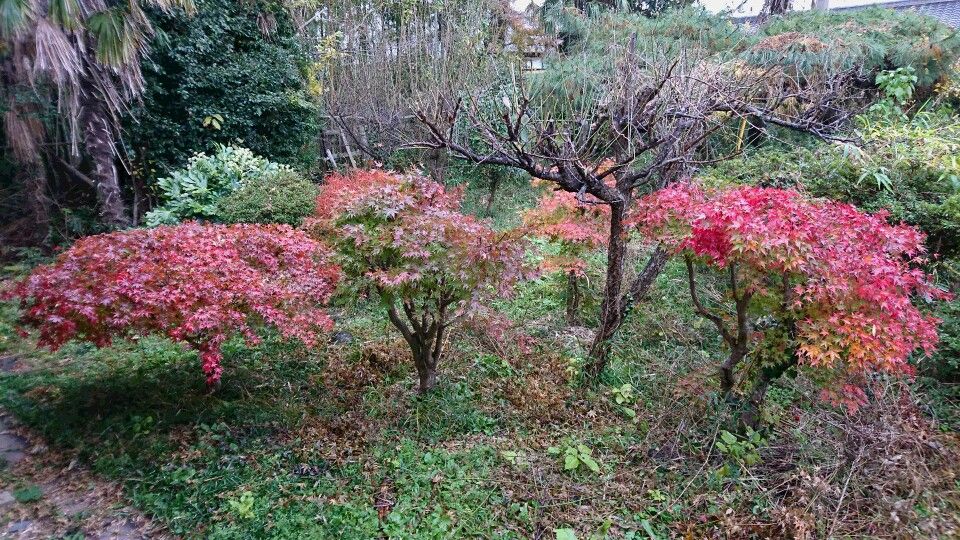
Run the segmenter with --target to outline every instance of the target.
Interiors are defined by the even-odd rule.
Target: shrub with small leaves
[[[707,190],[685,182],[647,196],[638,203],[637,224],[648,237],[664,242],[686,258],[690,293],[696,312],[716,326],[731,354],[720,368],[723,394],[731,398],[740,370],[754,384],[748,395],[750,423],[754,422],[769,383],[797,364],[808,368],[812,378],[824,386],[828,396],[855,409],[866,398],[858,383],[870,372],[913,373],[909,359],[917,349],[931,354],[937,342],[937,319],[914,306],[914,299],[930,301],[949,297],[919,267],[924,261],[924,235],[909,225],[889,226],[884,213],[868,215],[847,204],[805,199],[798,191],[748,187]],[[695,268],[702,267],[722,275],[727,288],[717,306],[701,301]]]
[[[81,339],[105,347],[115,338],[153,333],[162,334],[198,350],[208,385],[217,382],[221,375],[221,345],[232,335],[242,335],[251,345],[259,342],[255,329],[263,323],[277,328],[282,335],[313,345],[319,344],[319,334],[332,328],[332,320],[320,306],[328,301],[339,278],[339,269],[330,263],[322,245],[301,232],[284,225],[208,225],[190,224],[124,231],[81,239],[49,265],[40,266],[6,293],[21,300],[22,323],[39,329],[39,344],[55,349],[72,339]]]
[[[420,388],[423,393],[435,386],[437,363],[442,354],[449,327],[476,309],[482,301],[492,296],[508,294],[512,284],[521,276],[523,245],[509,234],[495,232],[484,222],[459,212],[461,193],[446,191],[442,185],[422,177],[372,170],[328,177],[318,198],[317,217],[304,225],[336,246],[342,266],[358,293],[373,290],[382,302],[390,320],[409,344],[420,379]]]
[[[252,179],[242,186],[219,201],[216,212],[221,220],[226,223],[278,223],[298,227],[304,219],[313,213],[318,189],[315,184],[292,170],[280,170],[277,174],[260,176]]]
[[[544,195],[537,206],[524,213],[524,226],[526,230],[535,235],[543,237],[559,245],[558,255],[547,257],[541,268],[546,271],[562,271],[567,277],[567,306],[566,313],[568,322],[576,323],[582,298],[581,282],[586,276],[587,264],[584,258],[588,253],[606,245],[610,219],[610,207],[589,195],[585,195],[581,200],[576,194],[562,191],[552,191]]]

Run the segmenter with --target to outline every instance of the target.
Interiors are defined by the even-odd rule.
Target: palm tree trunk
[[[84,92],[80,122],[82,130],[84,148],[93,163],[93,169],[88,176],[94,181],[100,215],[102,223],[112,228],[123,228],[130,225],[130,221],[120,188],[118,173],[115,162],[115,148],[111,117],[104,105],[91,90]]]
[[[11,157],[16,165],[14,180],[25,196],[25,208],[30,230],[22,230],[22,239],[32,243],[40,243],[49,238],[50,218],[52,202],[48,192],[48,184],[45,167],[41,157],[41,145],[46,135],[39,108],[35,100],[24,98],[26,85],[22,79],[23,75],[10,57],[0,64],[0,90],[6,91],[3,99],[6,110],[3,120],[4,138]]]

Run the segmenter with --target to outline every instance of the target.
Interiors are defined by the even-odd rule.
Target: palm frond
[[[132,20],[133,15],[120,5],[92,14],[86,21],[86,28],[95,43],[96,57],[98,61],[107,66],[119,67],[130,63],[136,59],[142,50],[146,38],[143,27]]]
[[[76,86],[81,70],[81,63],[76,48],[64,32],[62,27],[55,24],[49,19],[42,19],[37,22],[34,32],[34,56],[33,67],[35,75],[47,75],[58,88]]]
[[[195,4],[193,0],[142,0],[142,3],[151,5],[165,11],[169,11],[176,8],[182,9],[188,14],[193,14],[196,10]]]
[[[0,0],[0,36],[7,38],[11,37],[25,27],[32,19],[36,17],[36,6],[32,0]]]
[[[7,144],[11,151],[14,158],[19,162],[26,162],[36,157],[40,151],[40,146],[44,133],[43,124],[37,116],[33,115],[26,116],[17,113],[24,108],[18,104],[15,96],[11,96],[10,100],[7,104],[7,109],[3,119]]]
[[[80,6],[77,0],[49,0],[48,13],[49,20],[67,30],[72,31],[76,30],[80,28],[82,15]]]

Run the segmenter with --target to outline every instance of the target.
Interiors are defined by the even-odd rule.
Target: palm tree
[[[95,189],[102,223],[112,227],[129,226],[130,219],[122,198],[116,162],[119,136],[119,119],[126,107],[141,95],[144,87],[140,66],[152,30],[143,8],[150,5],[166,10],[180,8],[190,12],[194,9],[193,0],[129,0],[122,2],[107,0],[0,0],[0,94],[6,107],[3,123],[7,143],[18,166],[18,179],[28,197],[28,207],[38,229],[43,230],[49,221],[50,200],[43,166],[59,165]],[[55,129],[48,129],[41,120],[42,108],[55,105]],[[67,143],[67,159],[53,151],[48,143],[51,138]],[[79,170],[81,147],[91,164],[88,175]]]

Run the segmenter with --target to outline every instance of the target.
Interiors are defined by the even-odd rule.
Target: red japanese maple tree
[[[577,322],[582,296],[580,283],[586,276],[587,262],[583,259],[588,253],[606,245],[610,218],[610,207],[590,195],[584,195],[582,199],[578,199],[576,194],[562,191],[551,191],[544,195],[537,206],[524,213],[524,227],[534,235],[543,237],[559,245],[559,251],[556,255],[547,257],[541,267],[546,271],[562,271],[567,277],[567,295],[566,316],[570,324]]]
[[[947,297],[919,267],[925,252],[923,234],[909,226],[888,224],[884,213],[868,215],[847,204],[807,199],[796,191],[750,187],[707,190],[686,182],[657,192],[638,201],[636,225],[646,234],[669,245],[685,257],[691,297],[696,311],[716,326],[731,352],[720,368],[722,393],[730,396],[738,382],[737,371],[743,361],[750,359],[744,371],[754,384],[748,396],[749,414],[755,414],[771,381],[795,365],[810,366],[812,374],[832,392],[841,387],[843,401],[852,408],[863,402],[864,394],[855,383],[871,372],[912,373],[909,357],[918,349],[930,354],[937,342],[937,320],[914,305],[914,299],[932,300]],[[701,265],[723,274],[724,300],[709,305],[701,298],[695,271]]]
[[[318,198],[317,218],[306,225],[336,246],[342,267],[358,289],[375,291],[385,307],[389,319],[409,345],[418,374],[421,393],[436,386],[437,369],[449,328],[477,307],[480,301],[495,295],[506,294],[521,274],[523,245],[510,235],[493,231],[485,222],[459,212],[461,196],[460,191],[446,191],[442,185],[423,177],[390,173],[381,170],[361,171],[343,175],[336,174],[328,177]]]
[[[209,385],[217,382],[221,375],[221,344],[232,335],[241,334],[251,345],[259,341],[255,330],[258,324],[271,324],[284,335],[315,346],[319,333],[330,329],[333,322],[320,306],[327,302],[340,276],[339,268],[330,263],[322,245],[304,233],[283,225],[241,225],[225,226],[188,223],[183,225],[131,230],[82,238],[52,263],[38,268],[9,292],[20,300],[23,308],[22,322],[39,329],[39,343],[55,349],[71,339],[82,339],[104,347],[117,337],[156,333],[186,343],[199,351],[203,370]]]

